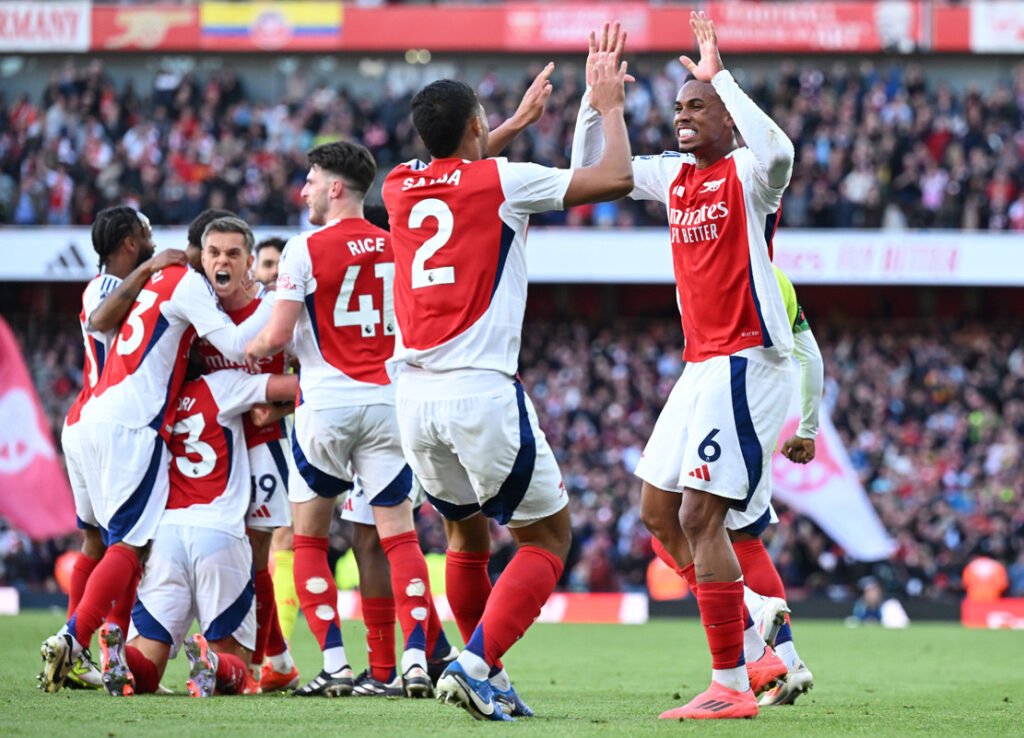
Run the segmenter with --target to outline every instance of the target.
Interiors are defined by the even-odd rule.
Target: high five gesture
[[[717,37],[713,22],[706,17],[704,13],[691,12],[690,25],[696,38],[700,55],[699,63],[695,63],[686,55],[679,56],[679,60],[698,81],[705,82],[711,82],[712,78],[724,68],[718,49]]]

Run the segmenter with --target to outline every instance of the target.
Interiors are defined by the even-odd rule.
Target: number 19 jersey
[[[82,387],[66,418],[66,423],[71,426],[78,421],[85,403],[90,399],[102,373],[108,350],[115,333],[107,334],[88,328],[89,318],[107,296],[121,284],[122,280],[112,275],[101,274],[88,283],[82,295],[82,310],[79,316],[85,351],[84,358]]]
[[[517,370],[527,286],[525,243],[530,213],[560,209],[573,172],[495,158],[470,162],[462,159],[436,159],[427,164],[414,160],[392,169],[383,186],[383,198],[389,213],[395,256],[395,308],[399,328],[394,359],[430,370],[487,369],[513,376]]]
[[[293,335],[294,351],[300,363],[300,385],[302,401],[318,409],[374,404],[394,404],[394,390],[384,364],[394,353],[395,324],[392,287],[394,268],[390,234],[361,218],[336,219],[318,230],[303,233],[288,240],[280,260],[276,299],[305,303]]]

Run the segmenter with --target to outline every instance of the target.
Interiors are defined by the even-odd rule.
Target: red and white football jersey
[[[171,266],[153,275],[139,293],[132,308],[111,345],[104,370],[90,400],[83,411],[82,419],[116,423],[131,428],[151,427],[167,440],[174,410],[171,400],[177,395],[183,381],[190,347],[197,334],[203,336],[224,326],[235,327],[220,307],[209,284],[200,274],[189,267]]]
[[[333,220],[322,228],[295,236],[288,241],[280,259],[276,299],[303,302],[305,306],[293,333],[293,347],[300,364],[300,384],[302,401],[321,409],[367,404],[393,404],[394,391],[384,364],[394,353],[395,325],[392,288],[394,267],[390,235],[361,218]]]
[[[241,416],[256,403],[265,402],[269,374],[254,375],[234,370],[224,370],[205,375],[184,385],[172,404],[174,410],[172,430],[168,445],[171,457],[169,497],[161,523],[216,528],[240,537],[245,535],[245,516],[250,502],[251,484],[248,457]]]
[[[460,159],[435,159],[429,165],[416,160],[398,166],[388,174],[382,191],[391,224],[395,258],[395,310],[399,330],[394,361],[405,361],[429,370],[488,369],[512,375],[517,371],[527,287],[525,243],[530,213],[560,209],[573,172],[524,163],[511,163],[500,157],[471,162]]]
[[[772,240],[778,219],[783,190],[769,187],[749,148],[737,149],[706,169],[698,169],[693,155],[667,151],[659,156],[633,157],[634,188],[631,198],[661,201],[667,205],[674,269],[685,343],[684,360],[695,362],[753,347],[763,347],[785,357],[792,353],[793,341],[785,307],[772,267]]]
[[[253,424],[249,415],[245,414],[242,419],[248,449],[284,437],[283,421],[265,426],[257,426]],[[199,340],[196,346],[208,373],[226,369],[249,370],[244,362],[235,362],[223,356],[217,348],[207,341]],[[259,373],[270,374],[283,374],[287,372],[288,363],[284,351],[272,356],[259,359]],[[261,289],[258,295],[245,306],[236,310],[226,310],[228,317],[237,325],[241,324],[257,310],[266,292]]]
[[[114,333],[108,334],[93,330],[88,330],[88,319],[99,306],[103,300],[121,284],[122,279],[112,275],[101,274],[89,282],[82,294],[82,309],[79,316],[85,351],[84,358],[82,387],[66,418],[66,425],[73,425],[79,420],[82,409],[92,395],[102,373],[106,358]]]

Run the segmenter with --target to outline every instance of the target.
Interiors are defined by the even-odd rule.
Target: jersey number
[[[116,352],[121,355],[129,355],[139,348],[145,335],[145,327],[142,320],[142,314],[154,306],[158,296],[156,292],[149,290],[143,290],[138,293],[135,305],[126,319],[125,324],[116,342]],[[124,333],[125,329],[131,330],[128,334]]]
[[[425,220],[432,217],[437,220],[437,232],[423,243],[415,252],[411,272],[411,285],[412,289],[455,283],[455,266],[448,266],[425,268],[425,263],[445,245],[452,235],[454,222],[453,214],[446,203],[436,198],[429,198],[419,202],[410,210],[409,227],[413,229],[421,228]]]
[[[348,307],[351,301],[361,266],[353,265],[347,268],[334,309],[333,319],[335,327],[352,326],[359,326],[363,337],[376,337],[376,324],[383,322],[383,330],[385,336],[394,335],[395,329],[393,294],[394,264],[387,261],[374,264],[375,277],[383,281],[383,321],[380,312],[373,307],[373,296],[369,294],[358,295],[358,309],[352,311]]]
[[[196,414],[181,419],[173,426],[172,433],[176,435],[183,434],[188,434],[184,442],[186,455],[176,457],[175,462],[179,471],[185,476],[194,479],[204,477],[214,469],[217,459],[216,453],[213,447],[199,439],[205,428],[205,420],[203,414]],[[188,455],[201,457],[199,461],[195,463]]]

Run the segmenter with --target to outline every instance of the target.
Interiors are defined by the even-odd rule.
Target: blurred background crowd
[[[1024,597],[1024,447],[1024,328],[1018,325],[916,321],[906,323],[858,322],[817,331],[826,366],[825,404],[884,527],[899,545],[891,560],[871,565],[853,561],[810,520],[780,506],[780,524],[769,529],[764,538],[792,595],[841,599],[855,593],[862,577],[873,575],[892,593],[936,599],[958,596],[962,590],[961,573],[969,560],[981,554],[1007,563],[1011,594]],[[639,519],[639,480],[631,474],[658,413],[682,368],[679,320],[667,317],[600,323],[583,320],[528,320],[524,328],[520,371],[563,472],[573,515],[574,544],[562,586],[577,591],[644,591],[651,541]],[[73,314],[59,316],[9,315],[56,436],[81,383],[81,348]],[[39,544],[0,523],[0,583],[40,585],[52,577],[54,557],[77,542],[72,538]],[[444,538],[437,515],[424,507],[420,537],[427,549],[443,551]],[[506,533],[496,530],[495,569],[500,570],[512,544]],[[331,537],[336,549],[345,545],[341,534]]]
[[[260,82],[237,74],[230,65],[206,74],[162,67],[147,90],[128,80],[116,83],[99,61],[55,71],[42,94],[10,97],[0,92],[0,223],[65,225],[90,223],[96,211],[111,204],[130,203],[144,210],[155,224],[186,224],[205,207],[227,207],[253,224],[300,224],[303,210],[298,192],[306,172],[304,151],[319,142],[344,137],[366,144],[383,170],[408,159],[425,156],[408,119],[410,88],[384,83],[371,92],[357,92],[342,81],[325,82],[303,72],[288,76],[281,99],[268,101],[250,93]],[[1024,64],[1003,79],[959,90],[913,63],[885,66],[867,61],[777,63],[768,74],[738,66],[734,71],[752,97],[781,124],[796,146],[796,167],[783,204],[783,226],[819,228],[926,227],[1024,231]],[[638,79],[628,92],[627,114],[634,153],[651,154],[676,149],[671,124],[672,103],[685,71],[680,64],[639,59],[631,70]],[[580,65],[567,65],[555,75],[555,90],[544,117],[505,152],[510,158],[567,167],[582,81]],[[661,205],[623,201],[539,216],[535,224],[622,226],[662,224],[665,216]],[[533,75],[491,71],[484,73],[476,88],[494,126],[511,115]]]

